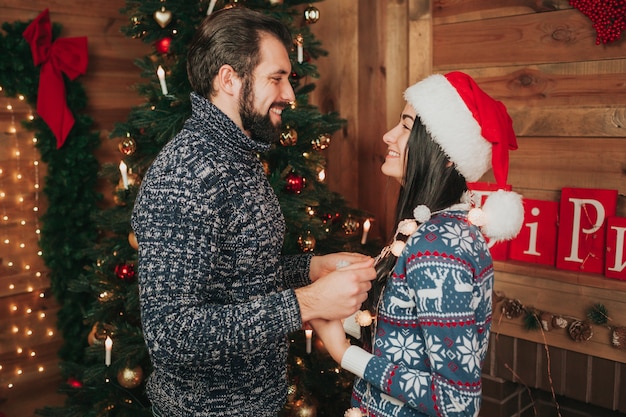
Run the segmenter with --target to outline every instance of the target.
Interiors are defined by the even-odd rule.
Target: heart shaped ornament
[[[162,8],[154,13],[154,18],[161,28],[164,28],[171,22],[172,18],[172,13],[164,7],[160,7]]]

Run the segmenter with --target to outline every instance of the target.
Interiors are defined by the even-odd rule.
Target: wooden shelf
[[[509,320],[503,315],[499,304],[494,310],[492,331],[496,334],[501,334],[623,363],[626,363],[626,349],[618,349],[611,344],[611,327],[626,326],[626,281],[610,279],[601,275],[572,271],[559,270],[555,268],[518,262],[507,262],[495,261],[494,265],[495,269],[495,281],[494,290],[509,299],[517,299],[527,308],[531,307],[540,311],[562,316],[567,318],[585,320],[589,308],[598,303],[605,305],[610,317],[606,326],[592,324],[594,336],[588,341],[576,342],[570,337],[567,329],[556,329],[546,332],[538,330],[529,330],[524,326],[523,317]]]
[[[546,279],[589,287],[608,289],[626,293],[626,281],[608,278],[602,275],[582,272],[562,270],[547,266],[513,261],[494,261],[494,267],[497,273],[499,271],[513,274]]]

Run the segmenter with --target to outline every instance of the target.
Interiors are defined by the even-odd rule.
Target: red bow
[[[29,25],[23,33],[23,37],[27,40],[30,45],[35,66],[41,64],[39,85],[38,89],[37,112],[50,128],[56,137],[58,150],[64,143],[66,138],[74,124],[74,118],[66,103],[66,94],[63,73],[71,80],[86,72],[88,58],[86,37],[58,39],[52,43],[52,27],[49,16],[49,10],[45,9]]]

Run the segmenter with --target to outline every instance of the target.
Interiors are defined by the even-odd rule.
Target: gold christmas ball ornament
[[[304,16],[306,23],[310,24],[314,24],[315,23],[319,20],[320,16],[320,12],[317,8],[312,5],[310,5],[305,9],[304,14]]]
[[[118,148],[120,152],[124,155],[128,156],[133,154],[136,150],[137,146],[136,142],[132,137],[128,136],[122,139],[121,139],[118,145]]]
[[[280,136],[280,143],[284,146],[292,146],[296,145],[298,139],[298,135],[297,131],[288,125],[286,125]]]
[[[136,388],[142,383],[143,379],[143,371],[141,366],[137,366],[133,368],[124,368],[119,371],[117,375],[117,380],[119,384],[125,388],[130,389]]]
[[[135,232],[130,232],[128,236],[128,241],[130,245],[133,249],[137,250],[139,246],[138,243],[137,239],[134,233]]]
[[[309,396],[306,396],[298,400],[294,403],[295,407],[295,416],[300,417],[317,417],[317,405],[314,399]]]
[[[306,233],[306,234],[302,236],[302,235],[298,237],[298,243],[303,252],[310,252],[314,251],[316,244],[316,240],[314,236],[309,232]]]
[[[331,140],[331,136],[328,134],[322,134],[312,141],[312,146],[315,150],[319,151],[327,149],[329,147]]]
[[[356,233],[359,229],[360,228],[360,224],[358,220],[351,216],[348,216],[342,225],[342,227],[344,231],[347,235],[352,235]]]

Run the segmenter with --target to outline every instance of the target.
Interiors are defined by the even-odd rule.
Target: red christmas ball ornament
[[[292,71],[290,75],[290,77],[294,80],[298,80],[302,77],[297,73],[298,72]]]
[[[75,378],[71,377],[69,377],[67,381],[67,383],[70,387],[75,388],[81,388],[83,385],[81,381]]]
[[[134,264],[118,264],[115,268],[115,273],[118,278],[123,280],[126,281],[132,281],[134,278],[136,273]]]
[[[305,179],[302,177],[292,172],[285,177],[286,183],[285,190],[290,193],[296,194],[300,193],[303,189],[305,184]]]
[[[169,52],[172,40],[170,37],[165,37],[156,41],[155,42],[155,47],[157,51],[163,54],[165,54]]]

